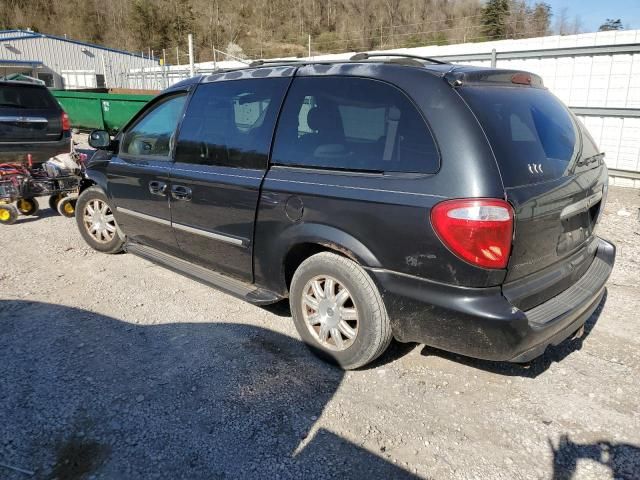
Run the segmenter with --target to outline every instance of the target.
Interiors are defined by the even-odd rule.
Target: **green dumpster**
[[[52,93],[70,118],[71,124],[74,128],[87,129],[104,129],[112,133],[116,132],[126,124],[148,101],[152,99],[153,95],[124,94],[102,93],[75,91],[53,90]]]

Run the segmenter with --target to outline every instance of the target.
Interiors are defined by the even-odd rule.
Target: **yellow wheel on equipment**
[[[8,204],[2,204],[0,207],[0,224],[9,225],[15,223],[17,219],[19,214],[17,209],[14,205]]]
[[[16,203],[17,208],[20,213],[24,215],[34,215],[39,210],[39,206],[36,200],[32,198],[22,198],[24,199],[19,199]]]
[[[58,210],[58,205],[59,201],[63,198],[63,195],[59,194],[57,195],[53,195],[50,197],[48,202],[51,209],[57,212]]]
[[[69,218],[74,217],[75,213],[75,208],[77,197],[67,196],[69,197],[63,197],[58,203],[57,208],[59,213],[63,216]]]

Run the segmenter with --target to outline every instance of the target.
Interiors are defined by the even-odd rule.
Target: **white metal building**
[[[77,41],[62,37],[38,33],[26,30],[0,30],[0,78],[13,74],[20,73],[43,80],[48,87],[69,89],[102,87],[113,88],[127,86],[127,73],[133,69],[148,68],[159,65],[157,60],[144,57],[141,53],[136,54]]]

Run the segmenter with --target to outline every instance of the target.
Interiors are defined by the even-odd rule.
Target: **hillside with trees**
[[[311,35],[312,52],[316,54],[358,50],[379,49],[542,36],[551,33],[553,12],[547,3],[519,0],[336,0],[108,0],[3,0],[0,4],[0,29],[25,28],[127,50],[160,53],[166,48],[168,63],[176,63],[176,47],[180,47],[180,63],[185,63],[186,37],[188,33],[194,33],[197,61],[212,60],[214,48],[239,54],[250,58],[307,55],[307,35]],[[574,31],[580,27],[576,20]]]

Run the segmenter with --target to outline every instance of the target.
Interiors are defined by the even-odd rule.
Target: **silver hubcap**
[[[116,226],[113,214],[109,206],[103,201],[99,199],[92,199],[86,205],[83,214],[84,224],[87,231],[95,240],[101,243],[108,243],[113,239],[116,232]]]
[[[302,302],[303,316],[307,327],[314,338],[325,348],[338,351],[347,349],[352,345],[357,335],[359,323],[357,309],[349,291],[339,282],[335,278],[328,276],[318,276],[307,282],[303,291]]]

